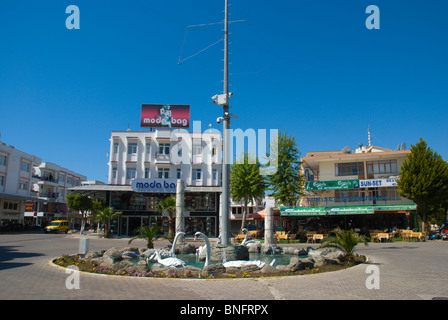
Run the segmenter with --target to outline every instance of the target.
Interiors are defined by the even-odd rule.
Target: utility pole
[[[220,228],[221,244],[225,245],[229,245],[230,241],[229,237],[230,233],[230,172],[230,165],[231,161],[230,156],[230,120],[232,116],[238,118],[237,116],[229,113],[229,97],[233,95],[233,94],[229,92],[228,67],[228,18],[228,0],[225,0],[225,10],[224,33],[224,83],[223,94],[217,94],[212,97],[215,104],[223,107],[223,117],[219,117],[217,120],[218,123],[223,123],[223,148],[222,171],[222,186],[221,203]]]
[[[228,68],[228,0],[225,0],[225,10],[224,33],[224,92],[225,98],[223,106],[223,140],[222,185],[222,200],[221,243],[224,245],[230,245],[229,237],[230,233],[229,227],[230,221],[230,146],[229,134],[230,128],[229,101],[229,91]]]

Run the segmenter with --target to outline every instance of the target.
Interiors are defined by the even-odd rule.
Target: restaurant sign
[[[416,210],[418,205],[411,203],[408,204],[397,204],[383,205],[379,205],[375,206],[375,210],[380,211],[387,211],[406,210]]]
[[[398,179],[369,179],[367,180],[359,180],[359,187],[361,188],[374,187],[396,187]]]
[[[336,207],[332,208],[326,208],[328,215],[343,215],[364,214],[374,214],[374,209],[371,207]]]
[[[280,215],[283,216],[317,216],[326,215],[326,211],[325,208],[307,207],[280,207]]]
[[[345,180],[323,181],[312,181],[306,182],[306,190],[325,190],[346,189],[354,189],[359,188],[359,180],[355,179],[357,180]]]

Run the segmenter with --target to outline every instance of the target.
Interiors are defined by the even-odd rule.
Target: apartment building
[[[328,217],[327,222],[338,222],[346,228],[348,224],[359,229],[363,227],[390,228],[394,225],[409,225],[413,223],[416,206],[412,201],[402,197],[398,194],[397,180],[399,179],[401,165],[411,151],[405,149],[404,144],[394,150],[373,146],[360,146],[353,150],[348,147],[338,151],[325,151],[309,152],[301,159],[302,165],[302,172],[305,178],[305,189],[306,195],[302,197],[296,207],[282,208],[281,215],[285,217],[295,217],[297,222],[297,217]]]
[[[50,162],[42,162],[42,159],[38,157],[19,150],[2,142],[0,144],[0,226],[5,226],[10,224],[21,225],[41,225],[56,218],[67,218],[67,212],[66,199],[67,193],[67,188],[81,185],[82,181],[86,180],[85,176]]]
[[[162,227],[164,232],[168,232],[168,220],[165,213],[158,212],[157,205],[161,199],[175,195],[177,179],[183,180],[185,187],[184,205],[185,227],[186,233],[190,235],[199,230],[210,236],[217,236],[219,232],[219,196],[221,192],[221,154],[222,144],[220,133],[212,132],[195,133],[170,129],[157,129],[149,131],[112,131],[110,139],[109,176],[107,185],[86,185],[79,187],[71,188],[69,192],[86,194],[96,198],[103,199],[106,203],[122,213],[117,221],[111,227],[113,233],[120,235],[133,235],[137,227],[156,224]],[[162,191],[154,187],[156,184],[172,186]]]
[[[154,131],[113,131],[110,141],[109,184],[114,185],[130,185],[132,180],[136,178],[183,179],[187,186],[220,186],[220,180],[220,156],[221,145],[220,134],[211,132],[197,133],[188,133],[164,129],[159,129]]]
[[[86,180],[86,176],[73,171],[51,162],[43,162],[33,168],[33,192],[36,198],[34,201],[28,201],[24,216],[27,222],[40,225],[55,218],[67,219],[68,211],[66,201],[68,192],[68,188],[79,186]]]
[[[37,196],[33,190],[33,186],[36,181],[33,176],[33,168],[41,164],[41,159],[34,155],[28,154],[0,141],[0,225],[3,226],[11,223],[18,224],[23,224],[26,202],[36,200]]]

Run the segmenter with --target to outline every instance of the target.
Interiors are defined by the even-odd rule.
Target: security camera
[[[216,121],[219,125],[222,121],[224,119],[222,118],[224,117],[218,117]]]

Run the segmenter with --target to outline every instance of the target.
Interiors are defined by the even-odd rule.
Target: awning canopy
[[[249,218],[258,219],[264,219],[265,217],[265,209],[262,210],[255,213],[249,214]],[[276,220],[275,216],[276,217],[280,215],[280,210],[277,208],[273,208],[273,215],[275,220]]]
[[[402,211],[416,210],[416,204],[412,203],[407,203],[403,204],[371,205],[365,205],[341,206],[337,207],[331,206],[313,206],[291,207],[280,207],[280,212],[281,216],[314,216],[337,215],[348,215],[367,214],[371,214],[385,212],[390,212],[397,211],[399,214],[401,210]]]
[[[294,207],[292,208],[281,208],[281,215],[284,216],[317,216],[326,215],[326,211],[325,208],[321,207]]]
[[[364,207],[341,207],[327,208],[326,211],[328,215],[344,215],[363,214],[374,214],[374,209],[371,207],[366,207],[362,206]]]

